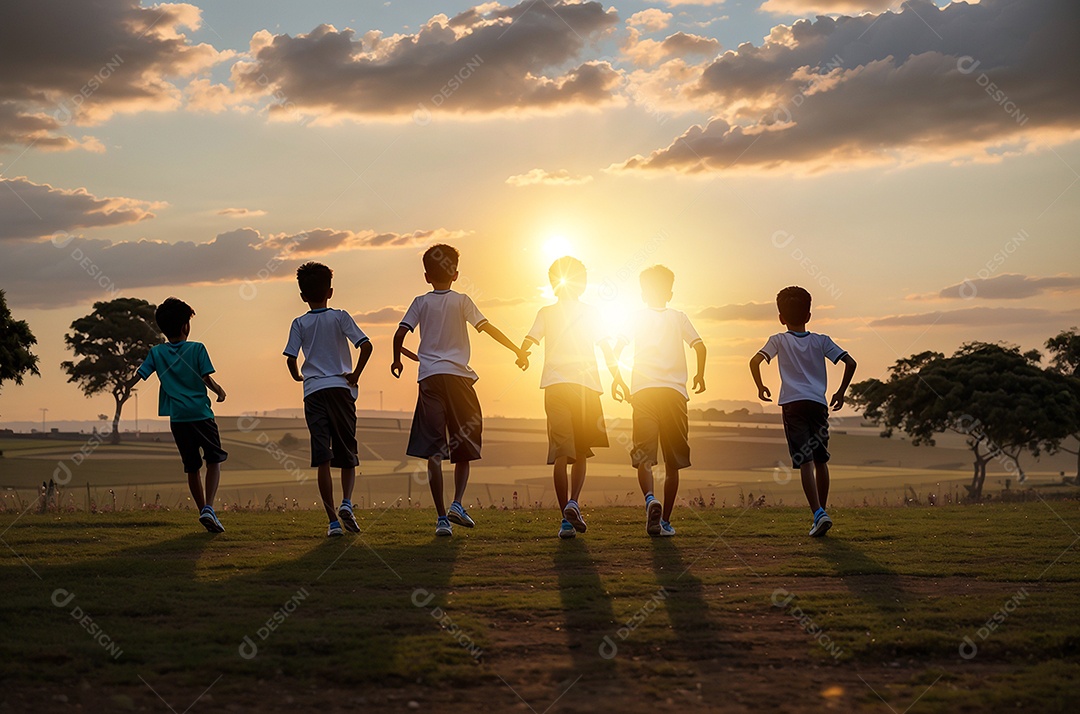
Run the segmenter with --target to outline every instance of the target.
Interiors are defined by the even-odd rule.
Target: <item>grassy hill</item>
[[[223,513],[226,534],[201,533],[190,512],[145,512],[1,515],[0,597],[0,711],[138,710],[213,711],[334,711],[357,710],[637,712],[676,707],[683,711],[841,711],[982,712],[1024,707],[1036,711],[1073,711],[1080,696],[1080,551],[1080,502],[1059,501],[967,507],[835,509],[836,528],[826,539],[809,539],[806,509],[679,509],[674,539],[647,539],[638,508],[588,509],[590,531],[574,541],[559,542],[552,511],[476,511],[479,526],[436,541],[430,510],[364,511],[361,535],[327,540],[320,513]]]

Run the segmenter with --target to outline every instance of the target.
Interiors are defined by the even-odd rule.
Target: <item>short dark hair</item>
[[[315,262],[306,262],[297,269],[296,275],[301,294],[306,300],[317,301],[325,299],[331,287],[333,272],[328,266]]]
[[[675,278],[674,272],[662,265],[657,264],[644,269],[639,276],[639,282],[642,289],[645,290],[672,291]]]
[[[452,246],[445,244],[434,244],[424,252],[422,260],[426,274],[433,280],[450,280],[458,269],[460,254],[458,250]]]
[[[797,324],[804,323],[809,319],[812,299],[810,293],[802,287],[790,286],[781,290],[776,297],[776,302],[779,313],[785,324]]]
[[[155,319],[160,330],[169,340],[181,337],[183,327],[189,323],[191,317],[195,315],[195,311],[186,303],[174,297],[169,297],[158,306],[155,313]]]
[[[549,281],[556,296],[561,297],[565,292],[577,297],[584,293],[587,282],[587,272],[583,263],[575,257],[565,256],[554,261],[551,265],[548,272]]]

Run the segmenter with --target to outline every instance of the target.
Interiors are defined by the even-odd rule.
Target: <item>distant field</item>
[[[237,513],[222,517],[229,531],[216,537],[201,531],[188,512],[0,516],[0,575],[5,583],[0,605],[0,711],[228,711],[442,711],[628,712],[676,711],[899,712],[1074,711],[1080,700],[1080,551],[1080,502],[895,509],[834,509],[835,530],[824,540],[806,538],[807,514],[798,508],[676,510],[676,538],[648,540],[637,508],[586,509],[590,532],[572,542],[557,541],[552,511],[478,512],[476,530],[458,529],[452,539],[433,539],[431,510],[362,512],[363,534],[328,541],[320,515],[310,510],[284,514]]]

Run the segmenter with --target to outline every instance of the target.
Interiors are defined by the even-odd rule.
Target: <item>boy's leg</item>
[[[559,505],[560,512],[565,508],[568,502],[567,464],[568,458],[564,456],[560,456],[555,459],[553,467],[554,486]]]
[[[673,465],[669,466],[665,464],[666,470],[666,474],[664,488],[663,515],[663,521],[670,522],[672,512],[674,504],[677,498],[679,483],[679,468]]]
[[[346,467],[341,469],[341,479],[343,499],[351,503],[356,477],[356,467]]]
[[[455,492],[454,501],[460,504],[464,496],[470,473],[470,461],[459,461],[454,466]]]
[[[827,462],[814,462],[816,473],[816,486],[820,508],[826,508],[830,485],[830,476]]]
[[[802,487],[812,512],[816,514],[821,507],[821,503],[819,499],[817,483],[815,477],[813,461],[808,461],[800,465],[800,471]]]
[[[587,455],[579,453],[576,457],[571,469],[571,492],[570,499],[578,503],[585,480],[587,465]]]
[[[427,463],[429,486],[433,501],[439,517],[446,517],[446,510],[444,502],[443,487],[442,456],[429,457]]]
[[[200,512],[208,505],[204,496],[204,492],[200,476],[200,470],[196,470],[187,472],[189,490],[197,507]]]
[[[220,480],[220,462],[208,463],[206,465],[205,490],[205,498],[204,505],[213,508]]]
[[[337,517],[334,500],[332,475],[330,462],[326,461],[317,465],[317,478],[321,501],[330,523],[337,521]]]
[[[637,467],[639,486],[642,492],[643,496],[647,497],[650,493],[654,493],[654,478],[652,468],[643,463]]]

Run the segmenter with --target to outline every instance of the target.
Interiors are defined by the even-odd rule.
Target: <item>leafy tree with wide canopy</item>
[[[26,374],[39,376],[38,357],[29,350],[38,342],[25,320],[15,320],[7,305],[5,292],[0,289],[0,388],[6,380],[13,382],[17,385],[21,385]]]

